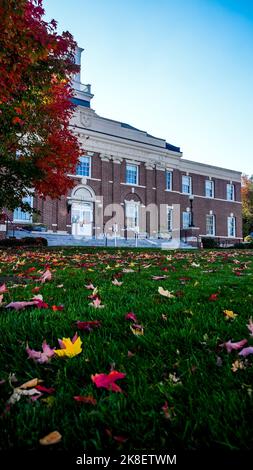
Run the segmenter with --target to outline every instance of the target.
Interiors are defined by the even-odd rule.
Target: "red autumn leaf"
[[[98,389],[99,388],[105,388],[112,391],[117,392],[121,392],[122,394],[122,389],[114,382],[117,380],[125,378],[126,374],[118,372],[114,370],[107,374],[96,374],[91,376],[92,381],[94,382]]]
[[[43,393],[51,394],[55,392],[55,389],[51,387],[52,388],[48,388],[40,385],[38,385],[34,387],[39,391]]]
[[[211,301],[217,301],[218,299],[218,293],[213,293],[215,294],[211,294],[208,300]]]
[[[41,287],[35,287],[32,289],[32,293],[38,293],[40,291]]]
[[[95,320],[93,321],[77,321],[76,324],[78,329],[88,331],[92,331],[93,328],[96,328],[101,326],[101,321],[99,320]]]
[[[126,314],[125,317],[126,320],[130,320],[137,323],[137,320],[138,322],[136,315],[132,312],[130,312]]]
[[[75,401],[82,403],[94,405],[94,407],[97,403],[97,400],[91,395],[87,395],[89,396],[75,396],[73,397]]]
[[[58,305],[60,306],[53,305],[52,308],[53,311],[61,311],[65,308],[64,307],[63,305]]]

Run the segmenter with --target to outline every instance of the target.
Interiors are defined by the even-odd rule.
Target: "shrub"
[[[233,248],[238,249],[253,249],[253,241],[252,243],[238,242],[233,245]]]
[[[219,244],[217,240],[213,238],[202,238],[203,248],[209,248],[213,249],[214,248],[218,248],[219,246]]]
[[[46,239],[42,237],[25,237],[21,239],[11,238],[0,240],[0,247],[12,247],[31,246],[48,246],[48,243]]]
[[[245,237],[244,240],[246,242],[253,243],[253,237],[250,235],[249,235]]]

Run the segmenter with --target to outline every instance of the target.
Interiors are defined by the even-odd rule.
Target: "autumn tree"
[[[11,210],[18,206],[22,206],[22,199],[33,187],[42,198],[47,195],[54,198],[64,194],[71,185],[71,181],[66,175],[72,173],[81,153],[77,139],[72,133],[69,127],[69,121],[74,110],[71,100],[73,93],[71,80],[79,68],[73,63],[76,44],[69,32],[58,34],[56,29],[57,25],[54,20],[48,23],[43,18],[44,12],[41,0],[0,0],[0,210],[5,207]]]
[[[243,175],[242,180],[242,205],[243,227],[243,235],[246,236],[251,232],[253,232],[253,176],[249,177],[245,175]]]

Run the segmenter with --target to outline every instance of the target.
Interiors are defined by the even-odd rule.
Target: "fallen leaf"
[[[79,330],[89,331],[92,331],[93,328],[96,328],[101,326],[101,321],[99,320],[96,320],[92,321],[78,321],[77,320],[76,325]]]
[[[244,348],[239,352],[239,356],[247,357],[248,355],[253,354],[253,348],[251,345],[250,347]]]
[[[121,392],[122,394],[122,389],[114,382],[117,380],[125,378],[126,374],[118,372],[114,370],[115,371],[112,371],[108,374],[96,374],[91,376],[91,378],[93,382],[97,387],[98,388],[105,388],[112,391],[117,392]]]
[[[39,385],[39,384],[43,382],[43,380],[37,378],[33,378],[35,379],[32,379],[22,384],[19,388],[22,389],[34,388]]]
[[[60,442],[62,438],[61,434],[57,431],[53,431],[55,432],[52,432],[47,435],[39,440],[39,443],[42,445],[51,445],[56,444]]]
[[[112,282],[113,285],[118,286],[120,286],[124,283],[122,282],[121,282],[116,279],[115,278]]]
[[[55,392],[55,389],[51,387],[49,388],[39,385],[35,386],[35,388],[39,391],[43,393],[51,394]]]
[[[125,317],[126,320],[130,320],[134,322],[137,322],[137,318],[135,314],[132,312],[130,312],[126,314]]]
[[[130,328],[133,334],[137,336],[141,336],[144,335],[144,330],[142,326],[143,325],[139,325],[134,323],[135,324],[130,325]]]
[[[30,390],[25,389],[21,389],[20,387],[18,388],[14,388],[13,392],[7,403],[11,405],[15,404],[17,402],[21,399],[21,396],[28,396],[33,397],[34,395],[38,395],[38,397],[42,395],[41,392],[40,392],[34,388],[28,389]]]
[[[215,294],[211,294],[208,300],[211,301],[217,301],[218,299],[218,293],[213,293]]]
[[[95,406],[97,404],[97,400],[91,395],[86,395],[88,396],[75,396],[73,397],[75,401],[87,404],[90,404]]]
[[[54,305],[52,307],[53,312],[54,311],[60,311],[64,310],[64,305],[58,305],[60,306]]]
[[[3,294],[1,294],[0,297],[0,307],[2,304],[3,298]]]
[[[163,289],[164,288],[160,286],[158,289],[159,294],[165,297],[170,298],[175,298],[175,297],[172,293],[167,290]]]
[[[22,301],[12,302],[8,304],[5,308],[12,308],[18,311],[19,310],[21,310],[29,306],[31,306],[38,305],[39,301],[35,300],[31,301]]]
[[[39,363],[41,364],[46,363],[53,357],[55,353],[55,349],[51,349],[44,339],[42,346],[42,352],[33,350],[29,348],[28,344],[27,343],[26,349],[29,359],[33,359],[34,361]]]
[[[54,351],[57,356],[62,357],[73,357],[81,353],[82,351],[82,347],[81,349],[82,342],[80,338],[76,333],[72,339],[68,338],[58,339],[59,344],[61,349],[57,350]]]
[[[48,268],[42,275],[40,279],[39,279],[41,283],[45,283],[46,281],[50,281],[52,278],[52,274],[50,270]]]
[[[237,370],[241,369],[245,369],[245,365],[244,365],[243,361],[236,360],[232,365],[231,369],[233,372],[237,372]]]
[[[85,288],[89,290],[93,290],[93,292],[95,288],[93,284],[91,283],[87,285],[85,285]]]
[[[242,341],[232,343],[230,339],[228,342],[226,342],[221,344],[220,347],[225,347],[228,353],[231,353],[232,350],[238,350],[240,349],[248,342],[247,339],[240,340]]]
[[[7,290],[6,285],[5,283],[1,285],[0,288],[0,294],[2,294],[8,292],[8,288]]]
[[[169,276],[165,275],[162,275],[158,276],[151,276],[152,280],[157,280],[155,281],[159,280],[162,280],[167,278]]]
[[[232,311],[228,310],[224,310],[224,314],[227,320],[228,319],[233,319],[237,317],[238,315],[236,314]]]
[[[89,303],[89,305],[95,308],[104,308],[104,305],[101,304],[101,299],[98,297],[97,297],[92,301],[94,302]]]

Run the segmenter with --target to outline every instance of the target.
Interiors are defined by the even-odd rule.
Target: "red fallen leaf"
[[[244,348],[239,352],[239,356],[247,357],[249,354],[253,354],[253,348],[251,345],[250,347]]]
[[[36,389],[41,392],[51,394],[55,392],[55,389],[51,387],[52,388],[48,388],[40,385],[38,385],[34,387],[36,388]]]
[[[114,370],[115,371],[112,371],[108,374],[99,374],[91,375],[91,378],[93,382],[97,387],[98,388],[105,388],[112,391],[123,393],[122,389],[114,382],[117,380],[125,378],[126,374],[122,373],[119,372]]]
[[[91,395],[87,395],[89,396],[75,396],[73,397],[75,401],[87,404],[90,404],[95,406],[97,404],[97,400]]]
[[[7,290],[6,285],[5,283],[1,285],[0,288],[0,294],[2,294],[8,292],[8,288]]]
[[[53,305],[52,308],[53,311],[61,311],[65,308],[64,307],[63,305],[58,305],[60,306]]]
[[[99,320],[95,320],[93,321],[77,321],[76,324],[78,329],[88,331],[92,331],[93,328],[96,328],[101,326],[101,321]]]
[[[87,285],[85,285],[86,290],[87,289],[90,290],[94,290],[95,288],[95,286],[91,283]]]
[[[35,300],[31,301],[22,301],[12,302],[8,304],[5,308],[14,308],[16,310],[20,310],[25,308],[29,306],[38,306],[38,300]]]
[[[27,269],[26,273],[29,273],[37,270],[36,269],[35,267],[31,267]]]
[[[211,294],[208,300],[211,301],[217,301],[218,299],[218,293],[213,293],[215,294]]]
[[[138,321],[136,316],[133,312],[129,312],[129,313],[125,315],[125,319],[128,320],[132,320],[130,321],[136,322]]]
[[[41,287],[35,287],[32,289],[32,293],[38,293],[40,291]]]
[[[162,407],[162,409],[164,413],[164,415],[166,419],[170,419],[170,417],[168,403],[166,400],[164,404]]]
[[[118,435],[120,436],[112,436],[115,441],[121,443],[125,443],[128,439],[128,438]]]

